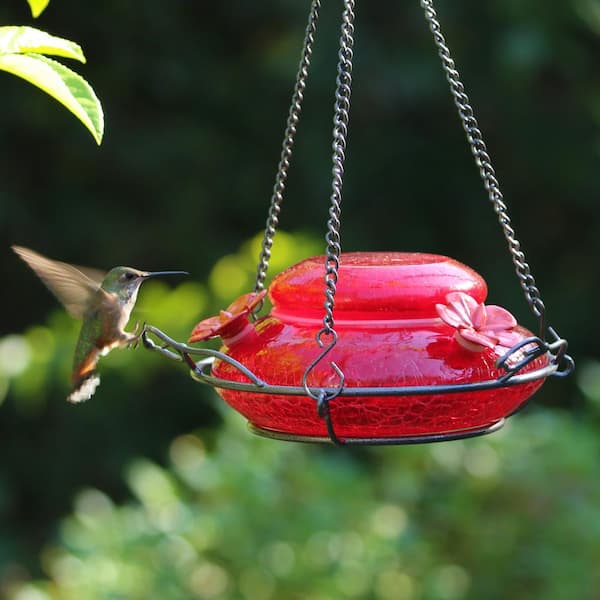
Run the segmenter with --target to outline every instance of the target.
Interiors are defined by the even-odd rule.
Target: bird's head
[[[140,286],[146,280],[154,277],[174,275],[186,275],[189,273],[182,271],[162,271],[150,272],[138,270],[134,268],[124,266],[120,266],[112,269],[107,273],[102,283],[101,287],[107,292],[116,294],[121,301],[125,303],[135,299]]]

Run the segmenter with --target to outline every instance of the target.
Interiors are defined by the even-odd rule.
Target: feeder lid
[[[355,318],[388,319],[437,318],[435,304],[445,304],[447,294],[454,292],[465,292],[479,303],[485,302],[487,287],[483,278],[466,265],[447,257],[433,254],[389,252],[358,252],[341,254],[335,298],[335,309],[338,317]],[[319,318],[323,312],[325,267],[323,256],[317,256],[305,260],[292,266],[275,277],[269,289],[269,294],[274,306],[274,313],[302,313],[302,316]]]

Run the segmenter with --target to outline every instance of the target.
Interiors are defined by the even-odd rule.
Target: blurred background
[[[23,0],[11,0],[0,7],[0,24],[29,24],[81,43],[89,63],[72,67],[92,83],[105,109],[106,133],[101,148],[64,108],[21,80],[0,73],[0,222],[2,295],[0,317],[0,596],[16,600],[81,599],[330,599],[597,598],[600,593],[600,359],[597,348],[600,233],[598,202],[600,5],[598,0],[506,0],[439,2],[439,17],[479,120],[517,231],[548,308],[548,320],[568,341],[578,367],[575,377],[547,382],[532,405],[492,437],[428,446],[350,450],[275,442],[251,437],[241,417],[222,405],[215,393],[193,382],[183,368],[142,349],[114,352],[101,363],[102,384],[91,402],[75,407],[65,403],[77,326],[8,247],[16,242],[58,259],[105,269],[122,263],[144,269],[186,269],[193,274],[182,284],[151,282],[142,289],[136,315],[184,341],[193,325],[251,288],[310,3],[285,0],[202,2],[56,2],[34,23]],[[515,277],[503,239],[470,155],[418,2],[358,2],[354,78],[342,232],[344,250],[402,250],[444,253],[471,265],[488,280],[490,302],[508,307],[525,326],[535,327]],[[330,185],[331,118],[341,3],[324,3],[289,185],[270,273],[323,250]]]

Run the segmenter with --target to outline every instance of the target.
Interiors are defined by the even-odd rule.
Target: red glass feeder
[[[539,388],[547,376],[566,376],[575,366],[566,352],[567,345],[545,321],[545,307],[515,232],[473,110],[447,46],[431,0],[420,2],[450,87],[450,91],[489,200],[503,232],[519,283],[539,326],[539,338],[519,325],[505,308],[484,304],[488,289],[483,279],[469,267],[444,256],[414,253],[341,253],[340,233],[342,192],[352,81],[354,0],[344,0],[335,90],[331,191],[327,239],[327,256],[306,259],[276,276],[268,290],[273,307],[269,315],[256,320],[253,315],[263,303],[265,280],[284,193],[320,9],[320,0],[312,1],[257,270],[254,292],[244,295],[214,317],[199,322],[189,340],[193,343],[220,336],[224,344],[220,351],[178,343],[150,325],[143,330],[144,345],[189,366],[195,379],[214,387],[227,403],[247,418],[254,432],[280,439],[358,444],[406,443],[448,440],[493,432]],[[158,346],[148,334],[163,341]]]
[[[331,434],[315,403],[321,389],[334,398],[329,402],[329,417],[336,436],[345,440],[461,436],[488,431],[517,409],[541,386],[549,360],[545,351],[526,364],[512,385],[497,386],[497,380],[507,373],[496,365],[512,346],[532,338],[532,333],[518,325],[507,310],[483,304],[487,294],[486,282],[470,268],[450,258],[429,254],[407,253],[353,253],[341,255],[336,296],[336,342],[325,356],[314,339],[322,328],[323,282],[324,257],[310,258],[277,275],[268,292],[273,305],[271,313],[252,324],[246,317],[263,294],[251,294],[234,303],[237,312],[223,311],[219,317],[200,322],[189,341],[197,342],[220,334],[225,346],[220,350],[233,361],[218,359],[213,363],[210,382],[226,402],[248,419],[254,430],[275,437],[299,439],[326,438]],[[265,385],[252,385],[241,364]],[[527,349],[527,344],[509,359],[519,363]],[[235,384],[251,384],[251,388],[235,389]]]

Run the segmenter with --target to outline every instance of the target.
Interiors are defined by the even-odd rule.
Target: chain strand
[[[334,321],[333,312],[338,278],[339,260],[341,252],[340,222],[341,214],[342,192],[345,156],[348,130],[352,77],[352,68],[354,37],[354,0],[345,0],[341,29],[340,46],[338,57],[334,111],[332,170],[332,193],[330,199],[329,219],[327,224],[328,230],[326,235],[327,249],[325,266],[326,270],[325,279],[325,315],[323,320],[324,328],[319,334],[334,334]]]
[[[482,180],[505,237],[515,270],[527,302],[534,315],[539,319],[541,335],[543,336],[545,327],[544,320],[545,307],[535,281],[515,233],[494,169],[471,105],[443,35],[432,0],[421,0],[420,4],[423,9],[437,48],[455,105]]]
[[[297,127],[300,117],[309,70],[310,63],[321,4],[321,0],[313,0],[309,15],[297,74],[283,141],[281,154],[270,204],[255,281],[255,293],[263,290],[269,264],[273,242],[279,222],[279,216],[284,196],[285,186],[289,170]],[[254,311],[254,315],[260,310],[260,306]]]

